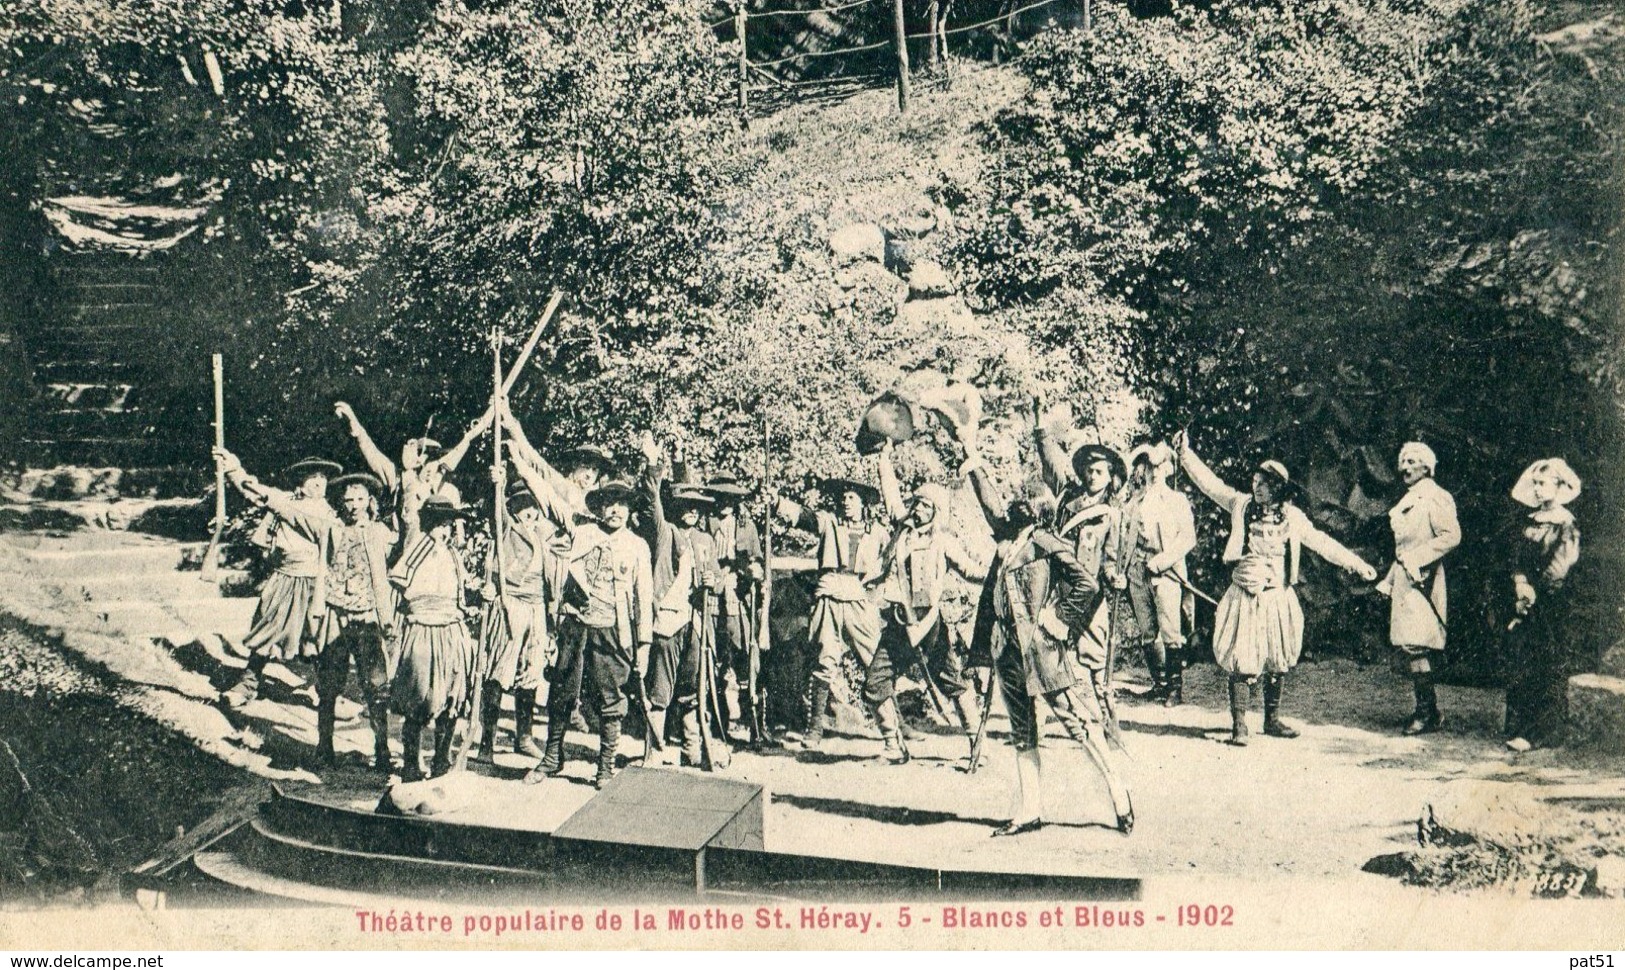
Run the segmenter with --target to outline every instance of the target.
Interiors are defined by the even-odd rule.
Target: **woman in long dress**
[[[1288,470],[1279,461],[1266,460],[1255,468],[1249,493],[1227,486],[1192,450],[1183,432],[1174,441],[1186,473],[1199,490],[1231,515],[1232,529],[1224,551],[1224,561],[1234,565],[1231,584],[1218,605],[1213,646],[1216,663],[1228,674],[1232,725],[1231,745],[1246,745],[1249,733],[1246,721],[1252,685],[1262,679],[1264,690],[1264,734],[1282,738],[1295,738],[1299,733],[1279,720],[1284,677],[1297,664],[1302,648],[1304,618],[1294,586],[1298,583],[1301,548],[1306,547],[1331,563],[1369,582],[1377,580],[1377,570],[1321,530],[1291,501],[1295,491]]]
[[[1521,752],[1535,747],[1561,743],[1567,715],[1564,633],[1569,606],[1564,583],[1580,555],[1580,533],[1573,514],[1565,507],[1580,493],[1581,481],[1562,458],[1538,460],[1526,469],[1511,493],[1514,500],[1530,510],[1519,518],[1509,539],[1515,616],[1508,626],[1507,639],[1513,670],[1506,692],[1506,730],[1509,749]]]

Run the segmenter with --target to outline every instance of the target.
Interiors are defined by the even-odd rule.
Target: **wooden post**
[[[747,19],[743,0],[735,8],[734,24],[739,43],[738,70],[738,97],[739,107],[742,113],[748,110],[749,65],[746,33]]]
[[[1091,0],[1082,0],[1082,27],[1085,32],[1092,32],[1092,17]]]
[[[928,68],[930,73],[935,74],[938,64],[938,30],[937,25],[939,9],[938,0],[930,0],[927,11],[929,40],[928,41]]]
[[[226,478],[223,464],[217,459],[215,463],[215,481],[216,487],[215,516],[210,543],[206,550],[199,578],[206,582],[217,581],[222,538],[226,525]],[[214,412],[214,444],[216,449],[224,449],[223,370],[223,356],[216,352],[212,357],[213,402]]]
[[[910,93],[909,65],[903,0],[893,0],[897,70],[898,101],[900,113],[907,113]]]

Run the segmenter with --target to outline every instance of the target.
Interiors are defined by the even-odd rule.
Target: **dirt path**
[[[1228,721],[1216,668],[1203,664],[1187,672],[1187,704],[1171,710],[1125,698],[1119,707],[1131,759],[1123,763],[1139,819],[1127,839],[1110,828],[1112,813],[1097,775],[1050,723],[1045,747],[1046,829],[1018,839],[991,840],[987,833],[1010,812],[1014,773],[1002,715],[994,722],[986,767],[972,777],[961,770],[966,744],[958,734],[939,734],[913,744],[915,761],[901,768],[871,764],[874,738],[834,737],[819,752],[740,753],[728,775],[764,784],[771,794],[769,845],[795,852],[968,868],[1159,877],[1357,878],[1368,859],[1416,846],[1417,821],[1430,804],[1447,812],[1463,805],[1613,806],[1625,805],[1621,763],[1563,751],[1511,756],[1498,744],[1499,691],[1442,687],[1445,730],[1422,739],[1397,736],[1410,702],[1405,683],[1385,671],[1340,660],[1302,665],[1287,685],[1286,715],[1304,734],[1292,741],[1260,737],[1244,750],[1222,744]],[[212,693],[240,664],[229,648],[245,627],[252,601],[197,595],[195,573],[176,572],[186,549],[149,538],[86,533],[56,538],[0,536],[0,609],[54,633],[47,656],[7,650],[6,681],[12,690],[98,691],[169,726],[204,753],[261,776],[313,784],[314,712],[283,684],[229,721],[212,704]],[[365,801],[378,778],[352,768],[330,777],[336,798]],[[365,724],[354,718],[341,722],[339,746],[359,761],[371,747]],[[516,782],[491,780],[502,792],[491,804],[541,796]],[[592,793],[586,785],[569,785],[558,812]],[[1143,673],[1130,670],[1123,680],[1127,691],[1144,688]],[[503,775],[512,780],[526,766],[505,755]],[[578,760],[569,772],[585,782],[589,766]],[[584,750],[593,740],[571,737]]]

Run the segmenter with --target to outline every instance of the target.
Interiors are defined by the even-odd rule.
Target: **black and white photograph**
[[[1625,2],[1596,0],[2,0],[0,41],[0,948],[20,954],[208,950],[1545,950],[1615,959],[1625,897]]]

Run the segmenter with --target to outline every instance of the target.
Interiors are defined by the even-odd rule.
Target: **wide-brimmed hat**
[[[915,405],[894,391],[886,391],[877,397],[868,407],[860,420],[855,442],[859,454],[866,455],[878,453],[888,440],[895,444],[904,442],[912,438],[918,425]]]
[[[1555,505],[1565,506],[1574,500],[1581,492],[1581,482],[1578,476],[1563,458],[1551,458],[1536,461],[1524,470],[1511,492],[1513,499],[1526,507],[1535,508],[1539,506],[1533,495],[1533,479],[1538,474],[1546,474],[1553,478],[1556,484]]]
[[[566,472],[584,466],[594,466],[607,475],[614,474],[617,467],[613,454],[599,446],[588,444],[571,448],[562,453],[561,466]]]
[[[510,485],[505,497],[505,502],[508,509],[515,512],[528,507],[540,507],[540,504],[528,486],[519,481]]]
[[[1116,450],[1101,444],[1085,444],[1072,453],[1071,460],[1074,472],[1079,482],[1084,481],[1086,469],[1096,461],[1103,461],[1108,464],[1111,476],[1119,482],[1127,480],[1127,468],[1122,458]]]
[[[374,475],[363,472],[357,472],[338,476],[330,480],[330,487],[342,491],[352,485],[360,484],[376,498],[382,497],[386,490],[384,483]]]
[[[702,485],[702,490],[709,495],[718,506],[741,503],[752,494],[752,490],[740,483],[738,479],[732,476],[719,476]]]
[[[846,478],[838,477],[825,478],[819,482],[819,490],[827,495],[838,497],[849,491],[857,493],[866,505],[873,505],[878,503],[880,499],[880,492],[876,487]]]
[[[1129,455],[1128,463],[1130,467],[1143,460],[1153,467],[1171,466],[1174,462],[1175,456],[1174,450],[1164,442],[1142,444],[1135,447]]]
[[[702,487],[688,484],[678,484],[669,486],[663,499],[668,518],[680,517],[686,509],[697,509],[703,512],[715,504],[712,495]]]
[[[448,496],[437,494],[431,496],[422,503],[418,511],[420,525],[426,531],[441,523],[470,516],[470,509],[454,501]]]
[[[318,458],[307,457],[295,462],[284,469],[283,475],[289,480],[302,481],[314,474],[320,474],[331,480],[343,474],[343,468],[338,463]]]
[[[609,504],[624,504],[630,507],[635,504],[637,490],[627,482],[619,480],[610,480],[601,484],[586,495],[586,504],[589,510],[596,514]]]

